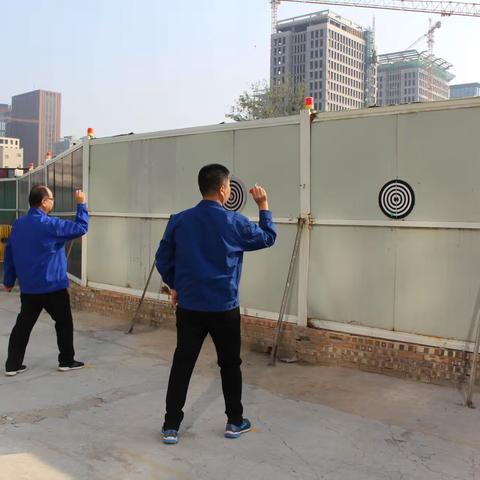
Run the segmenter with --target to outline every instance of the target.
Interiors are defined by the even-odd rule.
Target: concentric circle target
[[[231,194],[228,200],[224,205],[225,208],[232,211],[241,211],[244,207],[246,202],[247,196],[246,190],[244,184],[239,179],[232,177],[230,182],[231,188]]]
[[[396,179],[388,182],[383,186],[379,194],[379,206],[383,213],[390,218],[395,219],[400,219],[404,218],[410,214],[414,207],[415,201],[415,195],[411,186],[403,180]]]

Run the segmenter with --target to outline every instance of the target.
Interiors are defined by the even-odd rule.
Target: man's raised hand
[[[258,206],[259,210],[267,210],[269,209],[268,204],[268,200],[266,190],[261,186],[256,184],[251,188],[250,188],[249,192],[252,196],[253,199]]]
[[[77,204],[85,204],[86,202],[86,197],[85,193],[81,190],[76,190],[75,193],[75,200]]]

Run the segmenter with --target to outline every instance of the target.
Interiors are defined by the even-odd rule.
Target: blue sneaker
[[[166,430],[162,429],[162,440],[164,444],[176,444],[178,441],[178,431],[174,429],[168,429]]]
[[[225,438],[230,438],[234,439],[239,437],[242,433],[245,433],[251,430],[251,423],[248,419],[244,418],[241,423],[240,425],[231,424],[227,424],[225,430],[224,434]]]

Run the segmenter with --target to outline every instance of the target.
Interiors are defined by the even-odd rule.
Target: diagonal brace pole
[[[270,366],[275,366],[278,349],[280,341],[282,324],[291,287],[295,263],[299,252],[301,236],[306,219],[299,216],[297,226],[297,231],[291,258],[284,291],[280,310],[276,328],[275,336],[271,352],[270,361]]]
[[[480,341],[480,314],[477,318],[477,327],[476,338],[473,351],[472,358],[472,364],[470,374],[469,384],[466,399],[465,405],[468,407],[473,408],[473,404],[472,399],[476,376],[477,365],[478,361]]]
[[[138,314],[143,303],[147,290],[149,284],[154,270],[155,268],[155,260],[154,260],[146,283],[140,300],[131,323],[130,327],[127,332],[124,333],[129,334],[131,334],[137,321]]]

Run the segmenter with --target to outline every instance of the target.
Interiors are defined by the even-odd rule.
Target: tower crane
[[[433,54],[434,36],[434,32],[435,30],[440,28],[441,26],[441,22],[439,21],[435,22],[432,26],[430,19],[430,27],[428,31],[417,39],[416,41],[409,46],[406,50],[410,50],[414,48],[423,38],[427,37],[427,41],[428,49],[430,55]]]
[[[432,20],[429,18],[429,30],[415,41],[415,42],[406,49],[409,50],[413,49],[423,38],[427,38],[428,54],[428,58],[429,66],[428,64],[427,86],[428,98],[430,101],[434,99],[433,90],[433,64],[434,58],[433,54],[434,40],[434,31],[442,26],[440,20],[432,24]]]
[[[437,1],[433,0],[270,0],[271,6],[272,28],[272,33],[276,32],[276,28],[278,17],[278,7],[281,2],[302,3],[345,6],[392,10],[419,12],[439,14],[442,16],[450,16],[454,15],[476,17],[480,17],[480,3],[475,3],[454,1],[442,0]]]

